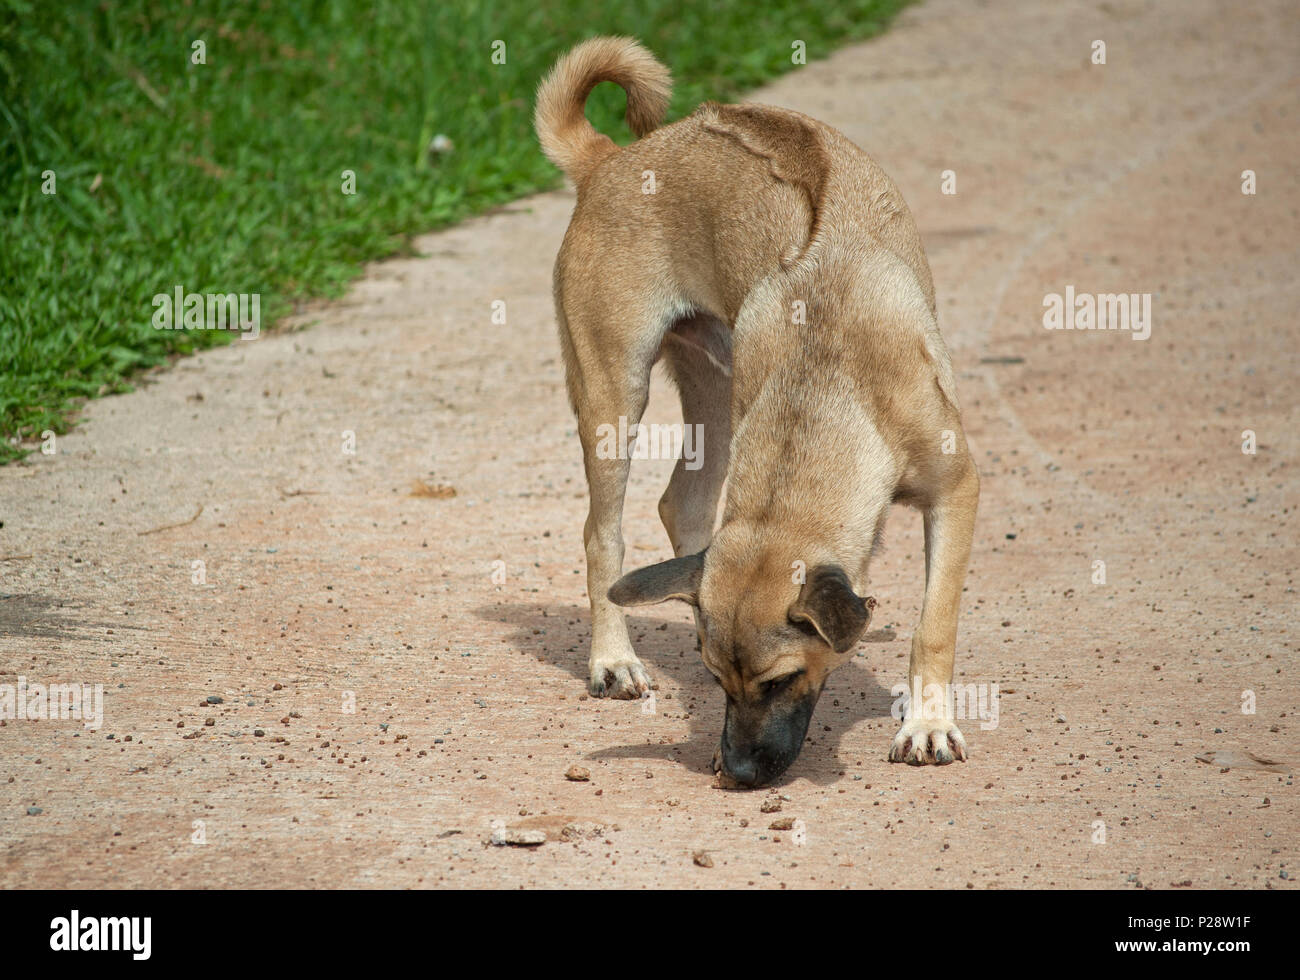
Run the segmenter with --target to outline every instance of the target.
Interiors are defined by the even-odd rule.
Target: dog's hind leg
[[[721,321],[706,314],[697,314],[677,323],[664,340],[664,361],[680,395],[684,425],[682,457],[678,461],[657,508],[677,557],[699,552],[709,545],[716,521],[717,505],[728,467],[731,436],[731,330]]]
[[[624,615],[608,598],[607,592],[621,574],[624,551],[621,523],[632,448],[619,438],[634,433],[646,406],[650,375],[660,340],[672,316],[644,310],[639,317],[620,310],[615,330],[600,302],[565,302],[559,316],[568,390],[577,418],[590,499],[584,534],[592,631],[588,686],[592,696],[634,699],[649,689],[649,677],[632,648]]]

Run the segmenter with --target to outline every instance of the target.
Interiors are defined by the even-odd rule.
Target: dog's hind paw
[[[596,661],[591,664],[589,682],[589,692],[593,697],[621,699],[639,699],[650,687],[650,679],[642,663],[634,656],[629,659],[602,661]]]
[[[957,761],[967,761],[967,748],[963,735],[953,722],[942,720],[913,719],[905,722],[893,741],[888,756],[890,762],[905,762],[912,765],[922,765],[931,764],[944,765]]]

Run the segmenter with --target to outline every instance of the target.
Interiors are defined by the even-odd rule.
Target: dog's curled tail
[[[668,70],[636,40],[625,37],[599,37],[584,42],[567,53],[555,66],[539,87],[534,119],[536,131],[545,154],[577,183],[581,182],[601,159],[616,148],[614,142],[593,128],[585,115],[585,103],[592,89],[600,82],[611,81],[622,87],[627,95],[626,119],[633,132],[640,138],[652,132],[662,121],[668,105],[671,88],[671,76]]]

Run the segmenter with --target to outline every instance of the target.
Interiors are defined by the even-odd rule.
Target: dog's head
[[[611,601],[626,607],[679,599],[697,607],[703,661],[723,689],[727,699],[720,758],[722,775],[745,787],[761,786],[779,777],[799,754],[817,701],[830,672],[850,659],[852,649],[868,624],[876,600],[855,595],[844,568],[829,562],[806,568],[796,559],[788,560],[782,549],[727,548],[727,536],[721,530],[708,550],[637,570],[622,577],[609,591]]]

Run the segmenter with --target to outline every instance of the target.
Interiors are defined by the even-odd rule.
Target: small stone
[[[565,778],[570,781],[581,782],[585,782],[590,780],[590,771],[584,767],[573,765],[565,772]]]
[[[213,695],[206,698],[206,702],[209,704],[216,705],[224,703],[224,699],[218,696]]]
[[[704,868],[710,868],[714,867],[714,862],[710,854],[705,851],[698,851],[693,854],[693,861],[695,865]]]
[[[761,813],[773,813],[781,811],[782,804],[779,798],[770,798],[763,801],[760,807]]]
[[[32,816],[40,815],[43,811],[42,808],[35,806],[29,806],[26,810],[27,815]]]
[[[264,730],[259,728],[260,729],[254,729],[253,734],[256,737],[264,737],[266,733]]]
[[[502,834],[493,833],[492,843],[501,846],[532,847],[540,846],[548,840],[545,831],[538,829],[507,828]]]
[[[561,829],[560,840],[567,842],[575,842],[581,840],[592,840],[601,838],[607,830],[604,825],[590,821],[579,821],[567,824]]]
[[[784,817],[773,821],[769,826],[769,830],[780,831],[788,831],[793,829],[794,823],[794,818],[788,817]]]

